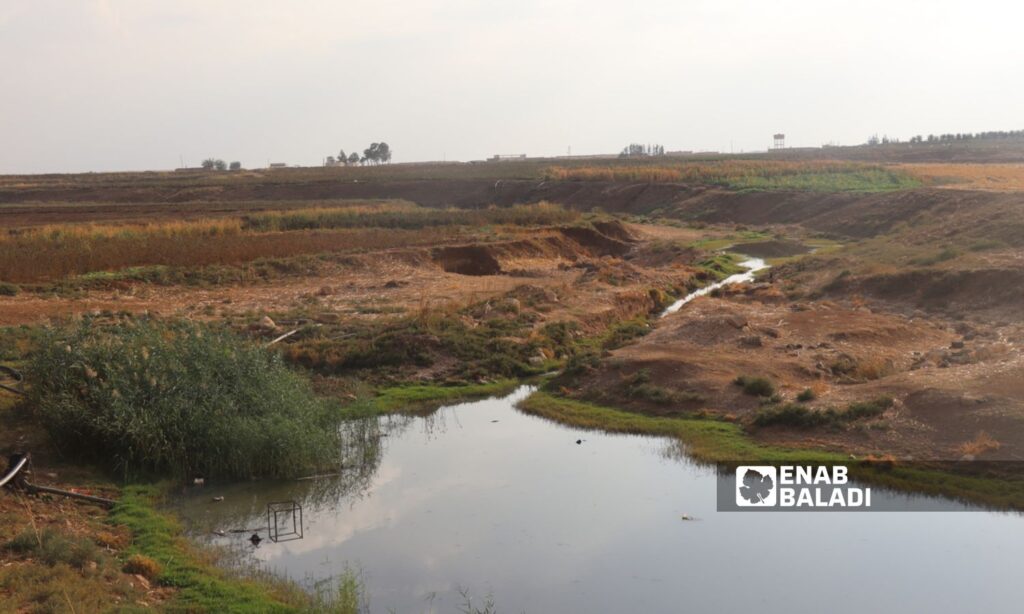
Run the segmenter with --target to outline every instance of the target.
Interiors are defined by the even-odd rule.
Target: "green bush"
[[[806,388],[797,395],[796,400],[800,402],[808,402],[813,400],[817,397],[815,393],[811,388]]]
[[[879,397],[870,401],[854,403],[850,404],[843,416],[848,420],[854,420],[862,418],[869,418],[878,416],[885,412],[885,410],[892,406],[894,402],[891,397]]]
[[[822,410],[815,410],[802,405],[792,404],[778,405],[766,408],[758,412],[754,417],[753,423],[757,426],[771,426],[775,425],[805,428],[825,425],[836,426],[846,423],[866,418],[872,418],[880,415],[893,404],[893,399],[889,397],[880,397],[871,401],[850,404],[845,411],[840,412],[833,408]]]
[[[752,396],[767,397],[772,397],[775,393],[775,388],[771,381],[763,377],[758,377],[738,376],[733,382],[742,388],[744,393]]]
[[[277,355],[226,331],[189,323],[162,323],[130,320],[102,328],[87,320],[76,327],[48,331],[31,359],[28,374],[34,410],[61,450],[76,457],[106,464],[127,474],[150,472],[228,478],[293,475],[336,462],[340,452],[336,412],[315,396],[302,378],[288,370]]]
[[[617,323],[610,327],[603,339],[601,348],[610,350],[619,348],[633,340],[647,335],[652,329],[649,323],[641,319],[635,319]]]
[[[837,413],[832,409],[818,411],[796,404],[786,404],[766,408],[758,412],[754,418],[754,425],[759,426],[788,426],[805,428],[823,425],[837,422]]]
[[[18,285],[10,283],[4,282],[0,282],[0,296],[15,296],[19,293],[20,289]]]

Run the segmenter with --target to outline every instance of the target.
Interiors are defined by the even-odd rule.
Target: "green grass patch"
[[[837,463],[849,466],[851,476],[861,481],[902,491],[949,497],[969,502],[975,502],[1003,509],[1024,509],[1024,478],[1017,474],[1007,474],[1003,469],[1006,463],[964,463],[962,470],[951,471],[949,464],[937,463],[934,468],[927,466],[904,466],[888,461],[851,461],[846,453],[768,446],[752,440],[737,424],[707,419],[652,417],[560,397],[544,392],[536,392],[518,405],[527,413],[579,428],[614,433],[625,433],[678,438],[686,447],[686,454],[703,462],[724,463],[748,461],[768,463],[794,462],[799,463]]]
[[[746,270],[739,265],[740,257],[734,254],[723,252],[718,252],[698,263],[698,267],[704,271],[716,280],[720,280],[732,275],[744,272]]]
[[[791,174],[767,175],[752,175],[730,178],[723,182],[729,188],[741,191],[776,191],[783,190],[821,192],[880,192],[910,189],[920,187],[922,183],[910,175],[893,169],[881,168],[864,168],[842,172],[799,172]]]
[[[687,453],[697,459],[710,462],[750,460],[773,461],[801,460],[838,461],[845,457],[841,454],[780,448],[758,444],[745,435],[738,424],[708,419],[653,417],[563,398],[544,392],[536,392],[518,405],[527,413],[581,428],[616,433],[626,433],[673,437],[680,439],[686,446]]]
[[[110,524],[126,526],[133,533],[133,542],[127,552],[147,557],[157,562],[162,569],[155,579],[162,585],[174,587],[178,590],[166,608],[170,612],[265,612],[270,613],[303,611],[307,604],[305,595],[293,587],[290,591],[283,582],[280,586],[270,586],[266,583],[232,577],[225,571],[218,568],[186,540],[176,520],[155,510],[154,503],[158,492],[155,487],[133,486],[125,489],[119,502],[109,517]]]

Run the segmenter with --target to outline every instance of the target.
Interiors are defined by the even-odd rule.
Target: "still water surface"
[[[673,442],[658,438],[585,432],[517,412],[513,405],[530,392],[524,386],[508,397],[445,407],[428,417],[388,418],[352,427],[353,435],[381,445],[353,448],[350,471],[334,478],[283,483],[250,483],[192,491],[177,504],[197,537],[246,549],[267,566],[301,581],[329,578],[350,565],[362,570],[373,612],[456,612],[464,600],[458,590],[469,590],[477,605],[490,593],[500,612],[1021,612],[1024,602],[1024,583],[1020,580],[1024,522],[1021,516],[989,512],[943,513],[715,513],[715,470],[690,462]],[[250,547],[247,532],[217,537],[209,531],[265,527],[267,502],[293,498],[304,505],[304,539]]]

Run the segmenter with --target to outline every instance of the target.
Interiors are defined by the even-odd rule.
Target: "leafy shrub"
[[[38,417],[62,450],[77,457],[109,464],[126,474],[147,471],[185,476],[199,475],[231,478],[290,475],[332,462],[338,455],[339,435],[333,410],[312,394],[306,382],[283,365],[279,357],[229,332],[189,323],[159,323],[151,321],[125,321],[103,329],[86,319],[77,327],[49,331],[32,357],[28,372],[33,404]]]
[[[741,387],[744,393],[752,396],[771,397],[775,394],[775,388],[771,381],[763,377],[757,377],[739,376],[734,380],[734,384]]]
[[[422,317],[406,317],[378,322],[357,322],[346,325],[344,334],[328,338],[315,338],[290,345],[285,352],[286,358],[290,361],[325,374],[342,374],[361,369],[404,368],[430,366],[436,359],[455,358],[458,362],[460,376],[469,379],[485,376],[509,377],[536,374],[539,370],[529,365],[529,358],[537,353],[535,344],[520,344],[508,339],[523,327],[523,320],[496,318],[472,328],[456,314],[433,314]]]
[[[854,420],[862,418],[866,418],[875,417],[885,412],[885,410],[892,406],[894,401],[891,397],[879,397],[870,401],[853,403],[849,405],[846,411],[843,415],[846,420]]]
[[[759,426],[770,426],[775,425],[805,428],[826,424],[835,421],[835,410],[816,411],[797,404],[785,404],[767,408],[760,411],[754,416],[754,425]]]
[[[815,393],[811,388],[806,388],[797,395],[796,400],[800,402],[808,402],[813,400],[817,397]]]
[[[15,296],[19,293],[20,289],[19,285],[4,282],[0,282],[0,296]]]
[[[805,406],[791,403],[769,407],[760,411],[755,415],[753,423],[757,426],[771,426],[775,425],[805,428],[827,425],[836,426],[861,419],[876,417],[880,415],[893,404],[893,399],[886,397],[880,397],[875,400],[850,404],[846,410],[841,412],[831,408],[823,410],[815,410]]]
[[[645,320],[635,319],[615,324],[608,331],[602,344],[602,347],[609,350],[621,347],[634,339],[647,335],[651,331],[651,327]]]

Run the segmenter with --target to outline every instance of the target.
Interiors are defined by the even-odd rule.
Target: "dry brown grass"
[[[898,167],[907,173],[919,179],[925,184],[960,189],[972,189],[994,191],[1024,191],[1024,164],[937,164],[905,164]]]
[[[977,435],[972,439],[959,445],[956,450],[962,455],[968,455],[976,457],[986,452],[993,451],[1000,449],[1001,443],[993,438],[986,431],[979,431]]]
[[[162,566],[158,562],[147,556],[139,554],[132,554],[125,562],[123,566],[123,571],[127,573],[140,575],[150,580],[154,580],[159,577],[163,570]]]
[[[195,267],[214,265],[237,265],[260,258],[278,258],[298,255],[443,244],[459,234],[447,228],[430,228],[417,230],[379,229],[344,229],[257,233],[240,232],[237,220],[187,222],[131,227],[82,227],[50,228],[0,237],[0,280],[15,283],[55,281],[68,276],[100,271],[112,271],[135,266],[156,265]]]
[[[875,164],[821,160],[790,161],[774,160],[726,160],[695,162],[652,161],[646,164],[616,164],[573,167],[555,166],[546,169],[546,178],[553,180],[652,182],[664,182],[722,186],[737,189],[780,189],[830,191],[870,191],[914,187],[918,182],[901,171]]]

